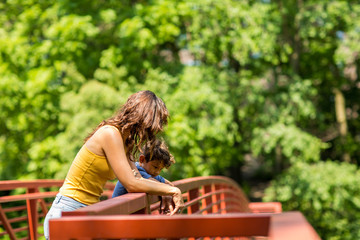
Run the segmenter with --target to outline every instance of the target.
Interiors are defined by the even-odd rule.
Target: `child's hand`
[[[163,196],[161,197],[160,208],[160,214],[163,214],[170,215],[170,213],[174,210],[174,206],[172,198],[172,196]]]
[[[173,187],[174,189],[175,190],[173,196],[172,194],[172,199],[175,206],[174,207],[173,211],[170,212],[170,216],[173,215],[179,211],[184,207],[184,202],[182,196],[182,194],[179,188],[175,187]]]

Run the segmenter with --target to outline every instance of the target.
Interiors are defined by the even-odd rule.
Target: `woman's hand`
[[[171,211],[170,212],[170,216],[173,215],[179,211],[184,207],[184,202],[182,196],[182,194],[179,188],[173,186],[172,193],[173,191],[172,198],[174,205],[175,205],[173,210]]]

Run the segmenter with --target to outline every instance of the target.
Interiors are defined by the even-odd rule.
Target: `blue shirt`
[[[128,193],[125,187],[118,181],[113,192],[112,198]],[[147,170],[140,166],[138,162],[135,163],[135,164],[140,173],[143,178],[148,179],[153,177],[145,171]],[[165,179],[161,176],[159,175],[153,178],[160,182],[165,183]]]

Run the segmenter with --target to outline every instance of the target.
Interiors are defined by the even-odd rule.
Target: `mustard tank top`
[[[63,185],[59,190],[62,195],[69,197],[75,200],[84,204],[89,205],[99,202],[99,199],[103,191],[104,186],[107,181],[115,178],[116,176],[113,171],[108,161],[105,156],[100,156],[93,153],[84,145],[83,146],[78,153],[75,158],[70,168]]]

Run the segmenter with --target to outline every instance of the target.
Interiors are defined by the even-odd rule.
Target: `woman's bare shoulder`
[[[96,130],[98,131],[96,131],[94,134],[94,137],[98,138],[107,137],[111,137],[120,136],[121,138],[121,135],[119,131],[116,127],[109,125],[105,125]]]
[[[112,142],[122,142],[122,137],[120,133],[116,127],[108,125],[107,125],[100,127],[93,135],[93,136],[89,138],[85,144],[88,149],[99,155],[104,155],[103,148],[104,150],[104,145],[109,144]]]

